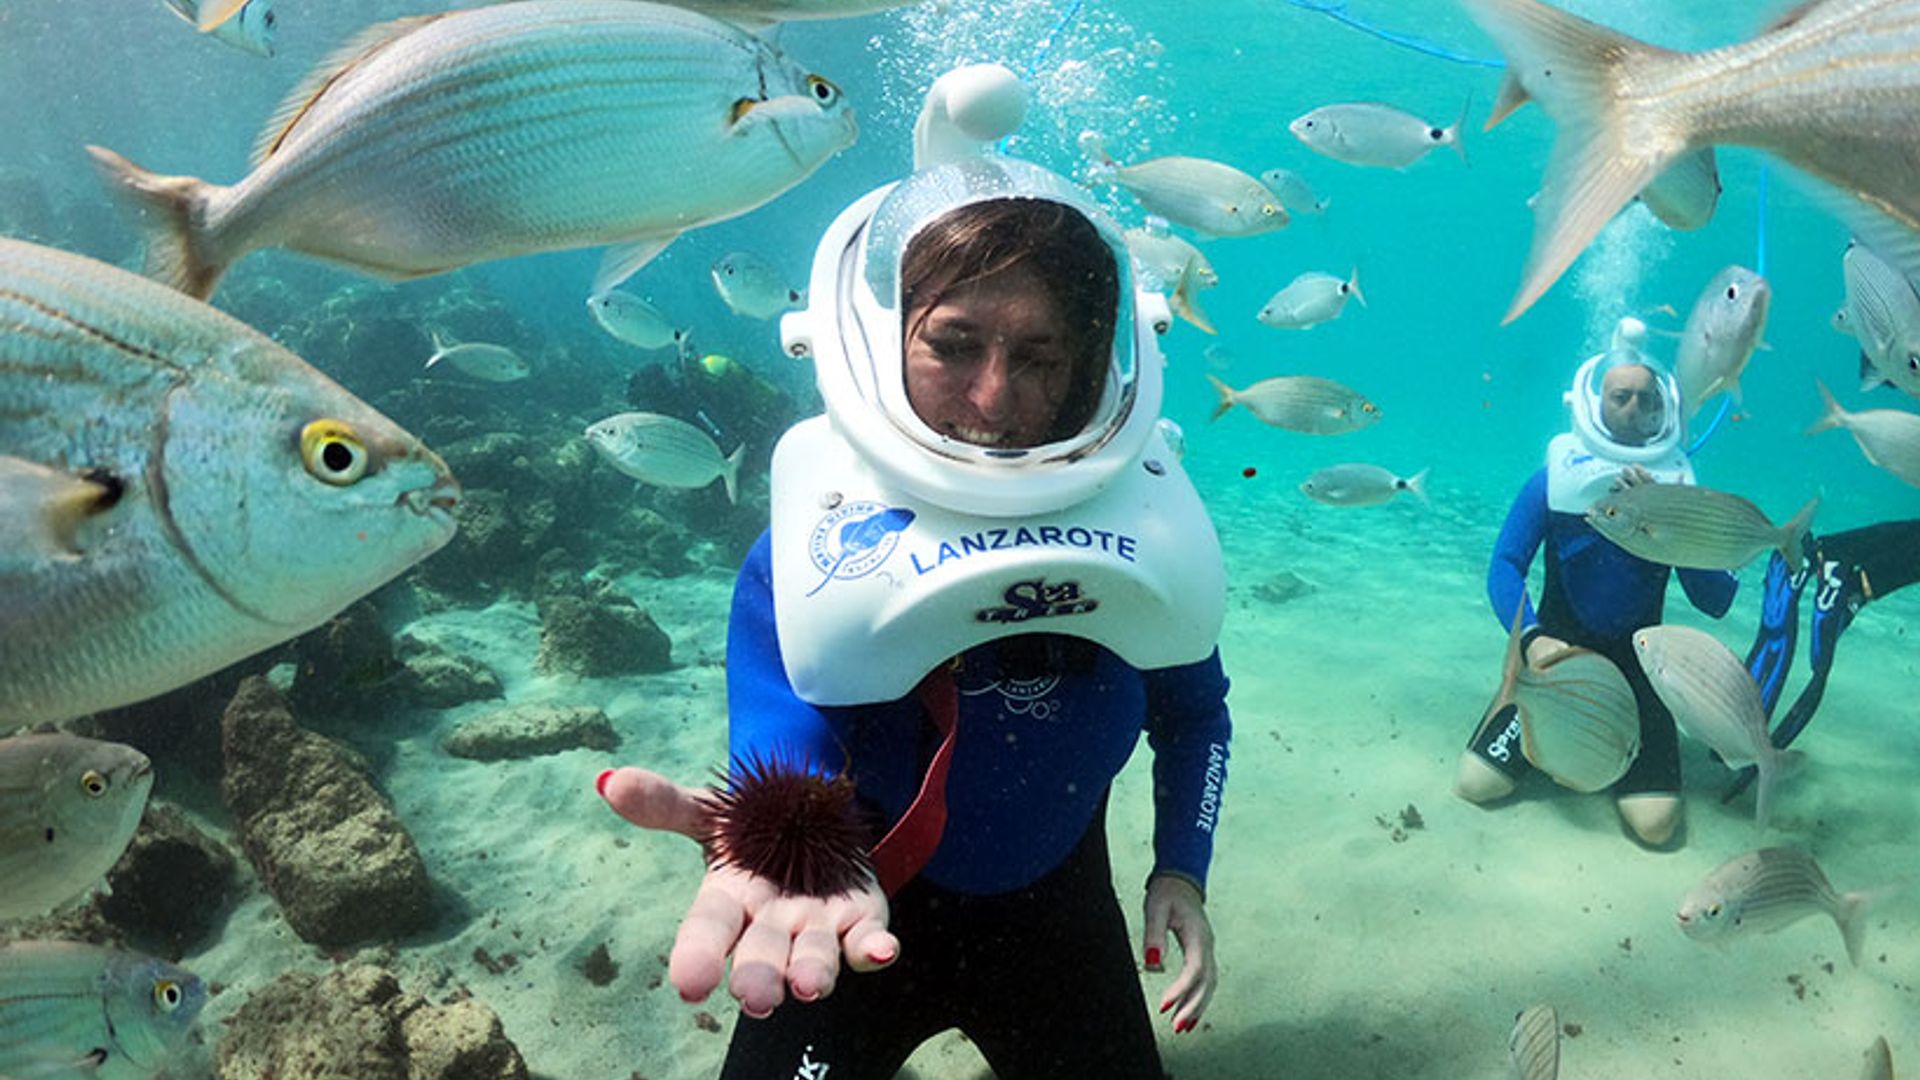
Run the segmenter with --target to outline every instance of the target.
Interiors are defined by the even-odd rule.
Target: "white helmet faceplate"
[[[1678,382],[1668,370],[1641,348],[1647,329],[1638,319],[1624,318],[1616,328],[1610,350],[1590,357],[1580,365],[1564,398],[1571,411],[1571,431],[1555,437],[1549,444],[1547,456],[1549,509],[1558,512],[1582,514],[1593,502],[1611,491],[1618,474],[1627,466],[1639,465],[1663,483],[1693,483],[1694,475],[1683,445],[1686,431]],[[1655,437],[1640,445],[1618,442],[1604,422],[1602,385],[1607,371],[1628,363],[1650,368],[1665,401],[1663,428]]]
[[[1055,632],[1094,640],[1143,670],[1195,662],[1212,653],[1224,615],[1225,583],[1219,544],[1203,504],[1158,429],[1163,364],[1156,337],[1170,321],[1163,297],[1140,290],[1119,230],[1080,190],[1048,171],[1010,158],[979,158],[939,165],[864,197],[839,215],[816,251],[807,307],[782,319],[788,354],[813,357],[827,414],[791,428],[776,447],[772,467],[772,567],[776,621],[787,673],[799,697],[821,706],[885,701],[905,695],[933,666],[976,645],[1021,633]],[[926,424],[907,403],[898,261],[917,228],[964,204],[1000,198],[1036,198],[1065,203],[1087,216],[1115,254],[1121,285],[1112,360],[1094,416],[1079,433],[1029,450],[982,447],[946,437]]]

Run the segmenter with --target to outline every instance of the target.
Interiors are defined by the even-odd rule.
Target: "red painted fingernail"
[[[616,770],[612,769],[606,769],[597,778],[595,784],[596,790],[599,795],[604,798],[606,785],[609,779]]]
[[[1156,947],[1148,947],[1145,951],[1145,962],[1148,967],[1156,967],[1160,965],[1162,960],[1162,954],[1160,949]]]
[[[1192,1030],[1196,1022],[1190,1019],[1181,1021],[1176,1024],[1176,1033],[1184,1033]]]
[[[1167,1001],[1162,1004],[1159,1010],[1161,1014],[1168,1012],[1174,1005],[1174,1001]]]

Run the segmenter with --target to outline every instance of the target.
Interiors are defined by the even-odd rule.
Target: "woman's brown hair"
[[[1113,345],[1120,286],[1115,254],[1085,215],[1063,203],[1031,198],[1001,198],[966,204],[922,227],[909,242],[902,259],[901,296],[904,340],[911,340],[919,325],[947,293],[1015,269],[1026,269],[1047,291],[1076,354],[1068,395],[1054,421],[1051,439],[1065,438],[1083,429],[1097,407]]]

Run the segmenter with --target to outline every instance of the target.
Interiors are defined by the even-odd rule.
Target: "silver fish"
[[[0,573],[0,731],[120,706],[171,690],[315,627],[449,541],[459,489],[443,462],[410,434],[263,335],[202,303],[116,267],[35,245],[0,239],[0,337],[10,348],[0,375],[0,462]]]
[[[1149,279],[1149,286],[1159,291],[1171,291],[1190,263],[1197,262],[1196,279],[1201,288],[1213,288],[1219,283],[1218,275],[1204,253],[1197,247],[1183,238],[1170,232],[1166,219],[1150,215],[1144,227],[1125,229],[1124,238],[1129,251]]]
[[[1485,715],[1494,716],[1510,703],[1515,705],[1521,732],[1521,750],[1526,759],[1565,788],[1584,793],[1604,790],[1624,775],[1641,750],[1637,702],[1632,689],[1617,667],[1606,657],[1583,647],[1570,646],[1529,662],[1522,647],[1523,608],[1514,614],[1499,688]]]
[[[1586,512],[1586,519],[1594,529],[1625,550],[1648,561],[1681,568],[1735,570],[1770,548],[1780,551],[1790,565],[1799,565],[1801,544],[1819,504],[1819,496],[1810,500],[1785,525],[1775,526],[1756,505],[1742,497],[1692,484],[1642,483],[1616,490],[1595,501]]]
[[[1920,0],[1828,0],[1807,4],[1747,42],[1692,54],[1660,49],[1534,0],[1463,0],[1469,14],[1496,42],[1521,86],[1544,107],[1560,128],[1535,214],[1536,230],[1520,286],[1504,321],[1513,321],[1544,293],[1625,203],[1680,159],[1710,145],[1741,144],[1767,150],[1850,196],[1845,216],[1909,274],[1920,270],[1920,172],[1920,77],[1911,57],[1920,44]]]
[[[1276,427],[1307,434],[1342,434],[1370,426],[1380,420],[1380,409],[1359,393],[1335,381],[1313,376],[1281,376],[1260,380],[1244,390],[1236,390],[1210,373],[1207,377],[1220,398],[1209,420],[1216,420],[1236,405],[1244,406],[1263,422]]]
[[[129,747],[65,734],[25,734],[0,739],[0,883],[0,920],[36,916],[62,906],[101,881],[124,852],[138,826],[154,780],[148,757]]]
[[[716,260],[710,268],[710,277],[716,290],[728,307],[738,314],[757,319],[765,319],[805,304],[805,291],[791,287],[781,273],[764,259],[749,252],[736,251]]]
[[[1286,329],[1308,329],[1339,317],[1350,297],[1366,306],[1366,300],[1360,288],[1356,266],[1346,280],[1323,272],[1311,271],[1302,273],[1268,299],[1257,314],[1258,320],[1269,326]]]
[[[501,383],[523,380],[531,374],[531,366],[512,349],[494,344],[477,342],[447,343],[436,332],[432,337],[435,350],[426,361],[424,367],[429,370],[442,363],[473,378],[488,382]]]
[[[592,294],[587,300],[587,309],[598,325],[613,337],[644,349],[664,349],[686,340],[687,330],[674,327],[665,314],[652,304],[638,296],[618,289],[609,292]]]
[[[1355,165],[1404,169],[1440,146],[1451,146],[1465,162],[1467,154],[1459,132],[1466,115],[1465,108],[1453,125],[1443,128],[1385,103],[1337,103],[1313,109],[1290,122],[1289,131],[1310,149],[1325,156]]]
[[[1865,893],[1837,893],[1811,854],[1793,848],[1777,847],[1757,850],[1735,857],[1710,872],[1681,898],[1676,915],[1678,926],[1690,939],[1711,944],[1724,944],[1751,933],[1772,933],[1812,915],[1825,914],[1833,919],[1841,933],[1849,959],[1857,966],[1866,927],[1865,913],[1871,896]]]
[[[1850,245],[1843,258],[1843,274],[1847,298],[1835,325],[1856,338],[1861,350],[1862,389],[1888,382],[1911,396],[1920,397],[1920,297],[1907,277],[1868,248],[1856,242]]]
[[[1366,506],[1384,504],[1403,491],[1412,493],[1424,504],[1429,502],[1424,485],[1430,469],[1423,469],[1409,478],[1403,478],[1389,470],[1375,465],[1354,463],[1331,466],[1317,471],[1299,485],[1300,490],[1310,498],[1329,505],[1348,506]]]
[[[21,941],[0,947],[0,1075],[19,1077],[73,1077],[126,1078],[154,1076],[164,1069],[179,1051],[205,1003],[208,991],[198,976],[166,962],[135,953],[79,943]]]
[[[1711,147],[1704,147],[1677,160],[1642,189],[1638,197],[1656,217],[1671,228],[1683,231],[1699,230],[1710,221],[1723,188],[1718,174],[1716,154]]]
[[[221,17],[221,21],[208,32],[210,36],[240,50],[263,57],[273,57],[277,18],[272,6],[272,0],[242,0],[238,7]],[[163,0],[173,12],[188,22],[199,24],[201,0]]]
[[[1633,643],[1648,680],[1681,729],[1715,750],[1730,768],[1757,764],[1756,822],[1763,830],[1768,825],[1776,781],[1798,765],[1804,756],[1797,751],[1781,751],[1772,745],[1758,687],[1745,665],[1714,636],[1695,628],[1672,625],[1647,626],[1633,633]]]
[[[1560,1029],[1556,1011],[1549,1005],[1534,1005],[1517,1014],[1508,1045],[1509,1080],[1556,1080],[1559,1075]]]
[[[1107,152],[1102,138],[1090,130],[1080,135],[1080,148],[1095,161],[1091,182],[1119,185],[1129,191],[1147,212],[1212,236],[1251,236],[1279,230],[1290,221],[1287,214],[1271,191],[1257,179],[1229,165],[1208,159],[1179,156],[1162,157],[1120,166]]]
[[[1740,377],[1761,340],[1770,309],[1771,287],[1767,280],[1742,266],[1727,266],[1712,278],[1697,299],[1682,330],[1674,371],[1681,390],[1681,398],[1690,414],[1721,392],[1731,393],[1736,406],[1741,405]]]
[[[1825,413],[1805,431],[1809,435],[1841,426],[1849,431],[1869,462],[1888,471],[1909,485],[1920,487],[1920,415],[1899,410],[1879,409],[1851,412],[1841,406],[1824,384],[1815,380],[1825,404]]]
[[[605,292],[646,263],[682,232],[751,211],[801,181],[855,138],[854,120],[837,85],[802,70],[766,40],[706,15],[637,0],[525,0],[394,21],[363,32],[295,89],[260,137],[249,174],[231,187],[150,173],[107,149],[89,147],[110,189],[153,211],[147,272],[197,297],[208,296],[226,267],[258,247],[283,247],[391,278],[412,278],[528,253],[610,244],[593,289]]]
[[[745,448],[744,444],[724,458],[711,437],[692,425],[677,419],[653,413],[633,412],[618,414],[590,425],[584,434],[590,444],[616,470],[645,483],[668,488],[699,489],[721,478],[730,502],[737,500],[737,476]]]
[[[845,18],[882,12],[908,6],[920,0],[678,0],[678,5],[708,14],[750,28],[758,28],[780,22]]]
[[[1314,215],[1323,214],[1330,205],[1330,199],[1324,199],[1318,196],[1307,181],[1296,173],[1283,168],[1273,168],[1260,173],[1260,179],[1274,194],[1288,212]]]
[[[1877,1036],[1874,1042],[1865,1053],[1865,1059],[1860,1076],[1862,1080],[1894,1080],[1894,1073],[1889,1046],[1884,1036]]]

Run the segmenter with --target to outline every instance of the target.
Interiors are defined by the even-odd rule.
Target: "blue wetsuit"
[[[1489,566],[1487,588],[1493,610],[1503,629],[1509,629],[1516,609],[1524,606],[1523,625],[1608,656],[1632,685],[1640,709],[1642,749],[1631,768],[1612,788],[1616,796],[1648,792],[1678,793],[1680,779],[1677,736],[1671,715],[1650,688],[1630,642],[1633,630],[1662,622],[1666,586],[1673,568],[1641,559],[1607,540],[1578,515],[1549,510],[1545,467],[1535,472],[1516,497],[1500,534]],[[1530,768],[1519,753],[1517,720],[1507,711],[1489,718],[1469,745],[1491,764],[1516,777]],[[1687,596],[1696,608],[1718,619],[1731,607],[1738,581],[1728,572],[1682,569],[1677,572]],[[1536,613],[1526,593],[1526,574],[1541,546],[1546,547],[1545,578],[1540,609]]]
[[[976,647],[962,655],[956,744],[946,785],[947,822],[941,842],[922,872],[893,899],[892,928],[902,939],[901,960],[881,973],[848,977],[821,1003],[783,1005],[766,1021],[740,1020],[723,1076],[792,1076],[806,1062],[831,1065],[831,1076],[891,1076],[919,1042],[951,1026],[967,1031],[1001,1077],[1087,1075],[1159,1078],[1160,1069],[1122,913],[1115,898],[1105,850],[1104,809],[1107,790],[1145,732],[1155,755],[1155,873],[1179,874],[1204,890],[1228,751],[1227,683],[1217,652],[1198,663],[1143,673],[1100,646],[1051,635],[1028,635]],[[889,826],[912,801],[938,739],[916,698],[852,707],[816,707],[796,697],[784,670],[774,622],[769,535],[753,547],[737,581],[729,632],[728,679],[732,755],[813,762],[853,777],[860,796]],[[848,663],[884,662],[885,642],[875,643],[875,656],[848,657]]]

